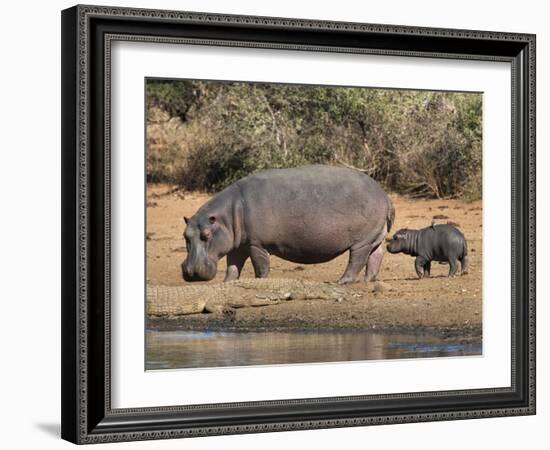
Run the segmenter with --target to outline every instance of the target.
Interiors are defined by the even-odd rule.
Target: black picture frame
[[[535,35],[478,31],[195,13],[78,5],[62,12],[62,437],[76,444],[352,426],[535,414]],[[510,62],[512,69],[512,262],[512,382],[510,387],[485,389],[269,401],[243,403],[124,409],[112,409],[110,397],[110,190],[109,102],[110,96],[110,45],[113,40],[140,40],[150,42],[183,42],[210,45],[358,53]]]

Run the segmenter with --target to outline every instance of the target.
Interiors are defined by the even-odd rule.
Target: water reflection
[[[201,331],[164,331],[146,330],[146,370],[162,369],[191,368],[297,363],[352,361],[387,359],[481,355],[481,341],[472,343],[461,343],[460,339],[451,340],[433,335],[421,334],[382,334],[369,331],[337,332],[223,332]]]

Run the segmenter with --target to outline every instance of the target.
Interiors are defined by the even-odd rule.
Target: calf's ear
[[[184,215],[184,220],[185,224],[188,224],[189,220],[189,218],[185,216]]]

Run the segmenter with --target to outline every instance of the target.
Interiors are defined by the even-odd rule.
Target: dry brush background
[[[288,167],[311,163],[335,164],[360,168],[381,183],[387,190],[414,197],[461,198],[472,200],[481,198],[482,94],[442,92],[250,83],[152,79],[147,81],[147,181],[172,183],[189,190],[216,192],[242,176],[261,169]]]

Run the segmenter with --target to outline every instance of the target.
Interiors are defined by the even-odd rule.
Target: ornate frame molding
[[[62,433],[64,438],[79,443],[89,443],[291,430],[535,414],[535,35],[523,34],[323,21],[92,6],[77,6],[63,12],[63,74],[64,80],[63,115],[63,191],[63,222],[65,228],[63,258],[63,378],[72,380],[63,389]],[[111,43],[116,40],[173,43],[391,55],[401,56],[506,61],[512,64],[513,113],[512,128],[513,177],[512,194],[514,198],[512,216],[513,238],[512,281],[513,303],[517,294],[528,293],[513,304],[512,384],[510,388],[317,399],[113,410],[110,400],[110,83]],[[171,415],[200,410],[205,414],[212,409],[252,407],[290,407],[361,400],[367,402],[393,399],[412,402],[423,398],[452,397],[474,399],[479,396],[517,393],[521,386],[523,391],[515,403],[511,401],[505,407],[493,406],[405,413],[353,415],[351,411],[341,417],[234,424],[170,426],[166,421]],[[108,26],[100,32],[90,29],[102,20],[123,25],[129,21],[144,24],[159,23],[172,27],[192,25],[196,29],[238,26],[252,35],[261,30],[277,33],[320,31],[337,32],[339,36],[376,36],[378,47],[328,45],[324,43],[273,42],[258,40],[162,36],[110,31]],[[98,169],[90,163],[92,157],[90,143],[94,138],[94,117],[90,114],[96,94],[98,69],[104,71],[102,102],[104,123],[100,129],[104,155],[101,164],[102,179],[94,179]],[[456,39],[464,50],[449,52],[428,48],[414,49],[380,48],[389,37],[403,40],[425,38],[430,42]],[[104,351],[102,407],[92,402],[89,395],[97,393],[97,387],[90,378],[90,367],[98,364],[90,358],[90,349],[103,341]],[[90,235],[92,229],[98,230],[98,221],[103,222],[102,265],[95,269],[98,262]],[[92,306],[93,277],[101,271],[104,275],[102,293],[104,304]],[[489,54],[478,51],[481,42],[497,42],[499,51]],[[103,312],[101,324],[89,319],[99,306]],[[164,419],[166,425],[156,427],[150,424]],[[96,202],[104,214],[98,218]],[[463,47],[466,41],[472,41],[470,48]],[[517,342],[516,336],[523,336],[524,342]]]

